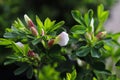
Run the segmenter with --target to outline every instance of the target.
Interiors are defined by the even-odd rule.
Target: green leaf
[[[19,75],[26,71],[28,69],[29,65],[27,64],[25,64],[23,65],[14,71],[15,76],[16,75]]]
[[[38,38],[32,41],[33,46],[34,45],[38,44],[41,40],[42,39]]]
[[[101,15],[101,22],[105,22],[107,19],[109,15],[109,11],[104,11]]]
[[[76,80],[77,74],[76,70],[74,68],[74,70],[71,74],[71,80]]]
[[[36,16],[36,21],[39,27],[41,28],[45,27],[44,26],[42,22],[38,16]]]
[[[66,74],[67,76],[66,80],[71,80],[71,74],[69,73]]]
[[[30,66],[27,71],[27,78],[30,79],[32,78],[33,74],[33,68],[34,67]]]
[[[120,67],[120,61],[119,59],[115,65],[119,67]]]
[[[24,51],[24,47],[21,47],[17,45],[13,42],[12,41],[12,45],[13,51],[14,49],[17,53],[18,51],[18,55],[25,55]],[[19,54],[20,53],[22,54]]]
[[[76,80],[76,76],[77,76],[76,70],[75,70],[71,73],[67,73],[66,76],[66,80]]]
[[[93,10],[91,8],[84,16],[84,20],[87,26],[89,27],[90,25],[91,20],[93,16]]]
[[[104,45],[103,41],[98,41],[95,46],[96,49],[99,49],[103,47]]]
[[[16,61],[14,60],[8,60],[4,62],[4,65],[8,65],[14,63]]]
[[[83,18],[81,13],[79,12],[81,11],[76,10],[72,10],[71,12],[74,19],[74,20],[80,24],[84,25],[86,28],[87,26]]]
[[[48,30],[52,29],[52,27],[55,23],[55,21],[52,21],[48,18],[46,18],[44,22],[44,26],[46,31],[50,31]]]
[[[77,22],[81,24],[81,23],[80,19],[82,15],[81,14],[78,10],[72,10],[71,12],[73,17]]]
[[[3,37],[8,38],[16,38],[17,35],[9,32],[6,32]]]
[[[76,55],[80,57],[84,57],[85,56],[89,53],[91,48],[87,46],[83,46],[78,50],[76,51]]]
[[[97,14],[99,19],[100,18],[102,13],[104,10],[104,6],[101,4],[100,4],[97,9]]]
[[[51,28],[50,32],[51,30],[51,32],[57,29],[63,25],[64,25],[65,22],[63,21],[61,21],[59,22],[52,27],[54,28]]]
[[[84,26],[80,25],[76,25],[71,28],[71,32],[74,34],[84,34],[86,32],[86,28]]]
[[[36,20],[38,27],[37,25],[37,30],[39,34],[41,34],[41,30],[44,29],[44,26],[42,22],[38,16],[36,16]]]
[[[98,50],[100,49],[92,48],[91,51],[91,56],[97,58],[99,58],[101,55],[100,51]]]
[[[0,38],[0,45],[8,45],[12,44],[12,41],[11,41],[7,39]]]

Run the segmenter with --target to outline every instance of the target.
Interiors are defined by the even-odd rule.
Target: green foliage
[[[75,70],[71,73],[67,73],[66,75],[66,79],[63,80],[76,80],[76,76],[77,76],[76,70]]]
[[[61,80],[59,76],[61,74],[54,69],[54,68],[49,65],[48,66],[44,66],[40,71],[39,75],[39,79],[44,80]]]
[[[105,80],[110,79],[111,76],[114,80],[114,78],[110,71],[106,69],[106,65],[105,62],[107,57],[111,56],[115,58],[116,66],[120,65],[119,57],[119,53],[120,49],[119,50],[120,45],[117,40],[119,39],[120,34],[110,34],[103,31],[103,25],[106,20],[108,16],[108,11],[104,11],[104,9],[103,5],[99,5],[97,11],[98,15],[98,19],[94,18],[93,11],[91,8],[87,13],[83,14],[77,10],[72,10],[71,13],[73,17],[73,18],[77,23],[70,29],[69,33],[65,32],[67,30],[61,26],[65,25],[64,24],[64,20],[57,23],[54,19],[53,22],[50,18],[46,18],[42,23],[41,19],[37,16],[36,17],[36,25],[27,15],[24,17],[27,24],[24,24],[19,18],[13,23],[11,28],[7,28],[3,38],[0,38],[0,45],[8,47],[12,50],[12,54],[6,57],[6,59],[4,63],[4,65],[12,64],[13,63],[19,66],[18,67],[15,71],[14,70],[15,75],[20,75],[24,73],[26,73],[27,78],[31,79],[33,76],[38,80],[91,80]],[[115,48],[113,48],[117,45],[116,51]]]

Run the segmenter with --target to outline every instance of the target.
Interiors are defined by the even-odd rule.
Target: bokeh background
[[[18,16],[22,21],[23,19],[24,14],[27,14],[33,21],[35,20],[35,16],[38,15],[43,22],[47,17],[48,17],[53,20],[56,20],[57,22],[63,20],[66,22],[65,25],[68,28],[72,27],[75,23],[71,15],[71,10],[75,10],[75,9],[79,10],[83,13],[85,13],[88,9],[92,9],[96,12],[97,7],[98,5],[102,3],[105,7],[105,9],[110,10],[117,1],[118,0],[0,0],[0,35],[1,39],[3,36],[2,36],[5,30],[5,28],[10,27],[11,27],[12,24],[11,24]],[[24,74],[20,76],[15,77],[12,71],[17,67],[15,65],[3,66],[3,62],[6,56],[10,54],[10,50],[9,49],[4,47],[5,46],[0,46],[0,80],[25,80],[23,79],[27,80]],[[95,14],[94,12],[95,16],[96,16],[96,13]]]

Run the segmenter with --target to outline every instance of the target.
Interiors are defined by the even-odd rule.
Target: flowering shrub
[[[43,23],[37,15],[36,18],[36,25],[25,13],[24,17],[25,21],[25,25],[19,18],[12,24],[11,28],[7,28],[3,38],[0,39],[0,45],[3,45],[12,49],[12,54],[8,56],[7,57],[4,63],[4,65],[12,64],[13,63],[19,66],[14,72],[15,75],[21,75],[22,73],[26,73],[27,78],[30,79],[34,77],[38,80],[111,80],[112,77],[114,79],[113,80],[117,79],[116,77],[112,75],[110,70],[106,68],[105,61],[107,57],[112,56],[109,54],[111,46],[108,45],[119,45],[119,43],[117,42],[118,34],[110,34],[105,31],[103,27],[104,22],[107,20],[109,13],[108,11],[104,11],[104,9],[103,5],[99,5],[98,7],[97,14],[97,18],[93,18],[93,9],[89,10],[86,14],[82,15],[78,10],[72,10],[71,12],[74,19],[77,23],[71,29],[67,31],[66,29],[62,27],[64,25],[64,21],[59,21],[61,22],[56,23],[56,20],[52,21],[48,18],[47,17]],[[120,66],[119,58],[117,58],[117,61],[116,66]],[[113,36],[113,35],[117,35],[117,38]]]

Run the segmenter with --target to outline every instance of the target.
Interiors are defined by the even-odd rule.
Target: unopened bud
[[[36,36],[38,35],[38,33],[35,27],[31,27],[30,29],[33,35]]]
[[[92,35],[90,33],[86,32],[85,37],[86,39],[91,40],[92,40]]]
[[[29,50],[27,55],[29,56],[27,57],[34,57],[35,55],[35,53],[33,51]]]
[[[107,33],[106,31],[102,31],[104,32],[99,32],[96,36],[97,39],[99,40],[105,37]]]
[[[94,19],[92,17],[90,24],[91,29],[92,27],[92,32],[94,32]]]
[[[48,47],[51,47],[54,43],[54,39],[52,39],[48,41]]]
[[[42,31],[41,34],[43,37],[45,34],[45,33],[43,29],[40,31]]]
[[[14,44],[16,44],[16,45],[22,48],[23,47],[25,46],[20,42],[18,42]]]
[[[24,17],[25,21],[29,27],[29,28],[34,27],[35,27],[35,26],[32,20],[25,14]]]
[[[82,67],[86,65],[85,61],[82,60],[77,58],[77,62],[80,67]]]

